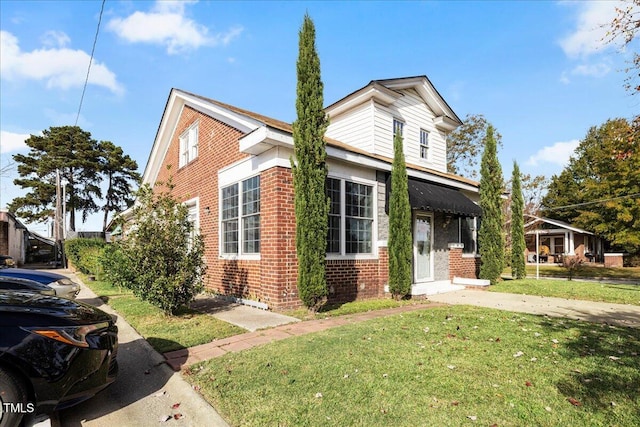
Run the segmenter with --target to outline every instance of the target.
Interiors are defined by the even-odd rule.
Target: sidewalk
[[[430,296],[429,300],[440,303],[470,305],[532,314],[553,316],[599,323],[613,324],[631,327],[640,328],[640,306],[633,305],[573,300],[551,297],[546,297],[472,290],[462,290],[454,292]]]

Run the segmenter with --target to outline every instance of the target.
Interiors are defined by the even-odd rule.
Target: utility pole
[[[63,193],[61,187],[61,178],[59,168],[56,171],[56,204],[54,226],[54,236],[56,252],[56,258],[55,262],[57,263],[59,257],[62,267],[66,269],[66,263],[63,246],[64,234],[64,225],[65,221],[63,215],[63,204],[64,206]]]

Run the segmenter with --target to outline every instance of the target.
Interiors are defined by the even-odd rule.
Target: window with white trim
[[[198,157],[198,134],[199,124],[197,121],[181,134],[179,139],[180,143],[180,148],[179,167],[183,167]]]
[[[420,129],[420,144],[419,148],[420,152],[420,158],[425,160],[428,159],[429,145],[429,132],[423,129]]]
[[[187,213],[187,217],[188,221],[192,224],[192,229],[189,238],[189,245],[191,246],[194,238],[199,234],[199,220],[198,203],[198,199],[196,198],[184,202],[184,204],[188,209]]]
[[[478,247],[477,240],[480,217],[459,217],[459,242],[464,244],[463,254],[474,255],[478,252]]]
[[[327,178],[326,185],[326,193],[330,200],[329,219],[327,239],[327,253],[340,255],[351,254],[373,254],[374,191],[373,186],[334,178]]]
[[[395,137],[399,132],[400,136],[403,136],[404,122],[394,118],[393,121],[393,136],[395,141]]]
[[[221,188],[221,253],[227,255],[260,254],[260,176],[255,176],[237,183]]]

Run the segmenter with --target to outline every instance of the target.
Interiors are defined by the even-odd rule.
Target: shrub
[[[563,267],[567,269],[568,276],[568,280],[572,280],[575,274],[582,266],[583,260],[575,256],[563,256]]]
[[[100,256],[106,244],[104,240],[96,238],[76,238],[65,241],[65,251],[67,256],[73,265],[80,271],[85,274],[92,274],[98,276],[102,274],[102,266],[100,262]]]
[[[178,308],[191,302],[202,289],[202,276],[206,269],[203,258],[204,246],[202,236],[195,232],[194,227],[190,220],[187,207],[177,201],[170,192],[172,185],[168,183],[169,191],[154,193],[148,185],[141,188],[137,195],[137,203],[133,210],[132,227],[123,239],[115,243],[105,251],[101,258],[107,278],[115,285],[131,289],[136,296],[155,305],[168,314],[174,314]]]

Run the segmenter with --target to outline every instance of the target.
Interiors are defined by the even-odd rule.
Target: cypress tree
[[[389,259],[389,289],[394,298],[399,299],[410,294],[411,286],[412,239],[411,232],[411,210],[408,192],[408,179],[403,151],[403,138],[397,131],[394,141],[394,156],[392,165],[391,188],[389,203],[389,239],[388,243]]]
[[[497,144],[494,135],[494,128],[490,125],[487,130],[484,142],[484,149],[481,161],[479,196],[480,194],[480,204],[483,214],[478,236],[479,244],[479,250],[481,257],[480,278],[490,280],[491,284],[495,284],[499,280],[504,264],[504,247],[502,203],[501,197],[503,186],[502,169],[497,157]]]
[[[511,213],[511,239],[512,243],[511,264],[512,276],[516,279],[522,279],[526,277],[525,250],[525,245],[524,220],[523,216],[524,212],[524,200],[521,185],[521,176],[518,164],[514,161],[512,176],[512,190]]]
[[[296,236],[296,247],[298,263],[298,289],[300,298],[309,309],[316,310],[322,305],[328,293],[325,274],[325,264],[328,223],[329,200],[326,195],[325,184],[327,175],[326,158],[326,147],[324,136],[328,123],[323,107],[323,86],[320,73],[320,62],[315,45],[315,26],[307,13],[299,34],[299,54],[297,64],[297,93],[296,102],[297,118],[293,125],[293,132],[295,161],[291,160],[295,196]]]

